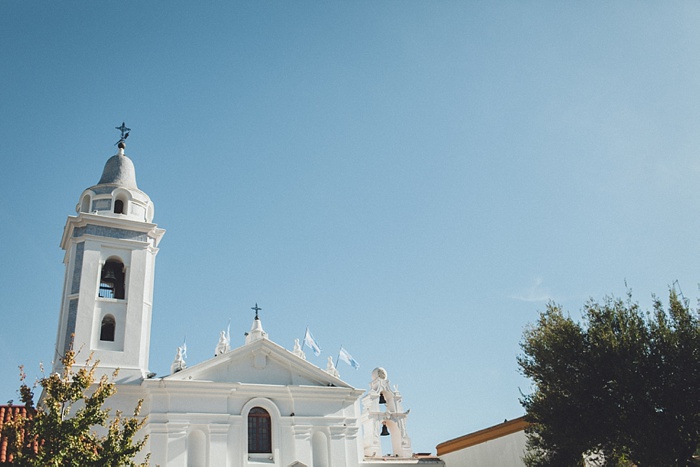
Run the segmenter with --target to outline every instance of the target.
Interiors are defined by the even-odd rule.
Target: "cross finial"
[[[258,306],[257,302],[256,302],[254,307],[251,307],[251,309],[255,311],[255,319],[257,320],[259,319],[258,314],[259,311],[263,309],[259,307]]]
[[[123,121],[120,127],[115,127],[115,129],[120,130],[121,134],[120,140],[115,144],[119,145],[121,144],[125,146],[125,141],[128,137],[131,130],[129,127],[128,129]]]

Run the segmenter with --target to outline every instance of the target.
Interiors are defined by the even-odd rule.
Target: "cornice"
[[[68,243],[72,237],[73,231],[77,228],[85,227],[89,225],[139,232],[145,234],[149,237],[155,239],[155,245],[156,247],[166,230],[157,227],[157,224],[137,221],[130,219],[121,218],[99,215],[88,213],[81,213],[77,216],[69,216],[65,225],[60,245],[65,251],[68,247]]]

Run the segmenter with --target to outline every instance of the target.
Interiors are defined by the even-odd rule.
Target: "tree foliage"
[[[629,293],[626,300],[608,297],[601,304],[590,300],[583,308],[583,323],[576,322],[554,303],[550,303],[534,325],[526,329],[521,345],[523,352],[518,358],[522,373],[534,382],[534,392],[521,398],[530,426],[527,431],[529,448],[525,460],[529,466],[581,466],[586,456],[591,464],[653,466],[693,465],[693,455],[700,441],[700,329],[697,311],[691,309],[671,290],[667,308],[655,297],[652,312],[642,312]]]
[[[54,373],[39,380],[38,384],[44,391],[39,403],[35,404],[33,388],[25,383],[26,375],[21,371],[20,397],[26,409],[26,415],[19,415],[3,426],[2,434],[8,441],[8,453],[13,456],[13,464],[19,466],[144,466],[148,466],[148,455],[144,464],[136,464],[133,459],[146,443],[147,437],[134,442],[135,435],[145,422],[139,415],[142,401],[139,401],[132,416],[126,417],[119,411],[111,418],[109,409],[103,408],[105,401],[116,392],[115,384],[106,376],[102,376],[99,381],[95,382],[95,372],[98,362],[93,363],[88,359],[87,365],[74,372],[75,352],[70,349],[62,359],[63,367],[62,374]],[[96,432],[99,426],[103,434]]]

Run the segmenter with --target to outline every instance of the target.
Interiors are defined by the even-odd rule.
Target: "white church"
[[[81,193],[75,215],[67,218],[61,242],[66,269],[57,338],[54,371],[60,371],[60,354],[72,345],[100,361],[99,372],[110,375],[118,368],[117,393],[108,401],[112,407],[130,414],[138,399],[144,399],[142,414],[148,417],[141,434],[150,436],[144,452],[151,452],[151,465],[186,467],[222,466],[335,467],[390,465],[398,467],[420,464],[446,465],[435,456],[413,454],[407,430],[408,412],[403,409],[401,393],[390,385],[385,369],[375,368],[367,391],[353,387],[340,379],[331,359],[324,370],[307,361],[298,341],[290,351],[270,340],[257,313],[243,345],[232,350],[223,332],[214,358],[188,366],[179,348],[168,376],[157,377],[148,370],[155,264],[159,243],[166,232],[153,223],[154,206],[149,196],[137,187],[134,163],[125,155],[124,124],[117,154],[108,159],[99,182]],[[392,453],[382,453],[381,436],[390,436]]]

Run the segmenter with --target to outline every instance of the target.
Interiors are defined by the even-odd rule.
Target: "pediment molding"
[[[238,383],[244,385],[253,385],[258,384],[309,387],[335,387],[353,389],[349,384],[314,365],[268,339],[263,338],[244,345],[228,352],[164,377],[164,381],[177,381],[231,383]]]

